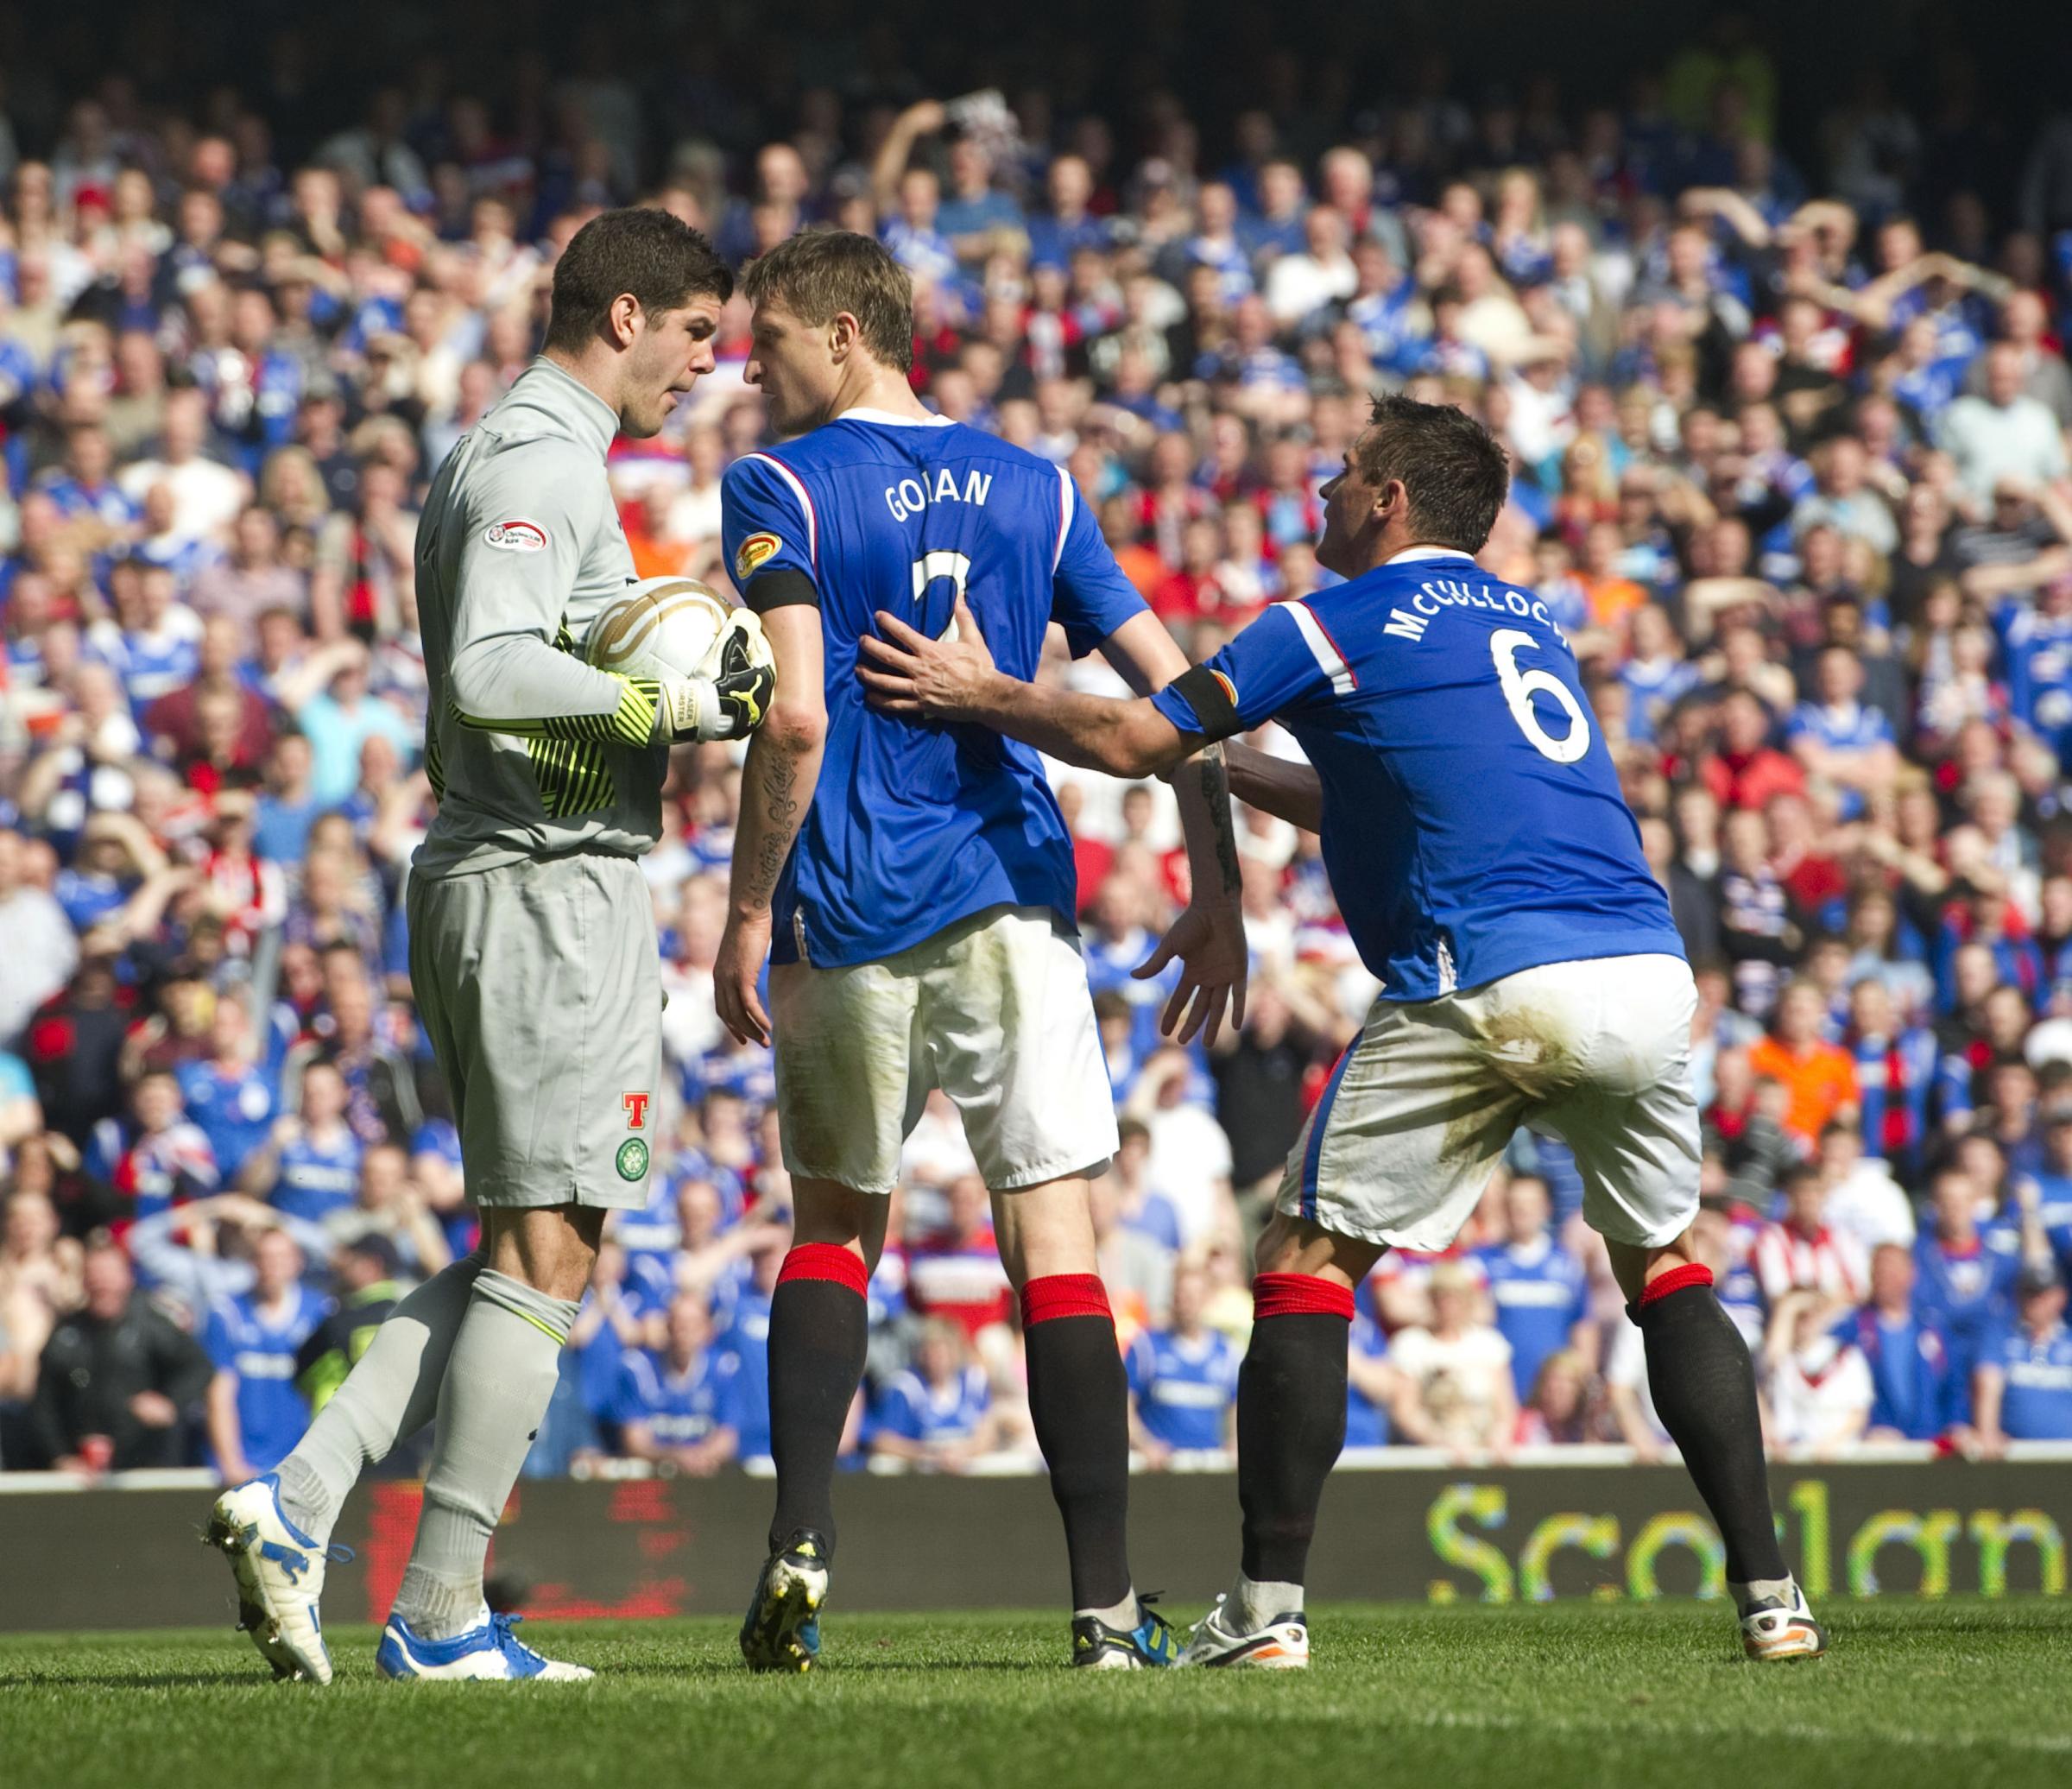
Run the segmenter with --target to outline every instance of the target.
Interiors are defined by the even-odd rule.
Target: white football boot
[[[1282,1614],[1251,1631],[1235,1631],[1227,1595],[1219,1596],[1214,1608],[1195,1627],[1175,1663],[1180,1666],[1225,1667],[1233,1666],[1292,1670],[1307,1669],[1310,1660],[1310,1647],[1305,1613],[1300,1610]]]
[[[1752,1660],[1768,1661],[1819,1656],[1827,1649],[1827,1636],[1816,1621],[1796,1578],[1791,1578],[1788,1598],[1766,1597],[1740,1612],[1740,1625],[1745,1653]]]
[[[306,1679],[324,1685],[332,1679],[332,1664],[321,1632],[319,1608],[328,1558],[350,1558],[348,1550],[322,1546],[292,1524],[280,1508],[277,1476],[268,1473],[224,1491],[215,1502],[204,1539],[227,1555],[237,1584],[241,1626],[278,1677]]]

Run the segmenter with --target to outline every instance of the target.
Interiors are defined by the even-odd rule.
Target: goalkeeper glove
[[[757,663],[747,629],[731,626],[719,644],[712,677],[661,677],[660,719],[671,740],[731,740],[745,737],[763,724],[774,691],[775,670],[766,656]]]

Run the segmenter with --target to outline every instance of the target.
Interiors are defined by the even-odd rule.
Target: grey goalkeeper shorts
[[[635,859],[606,853],[579,853],[446,877],[412,876],[407,891],[410,971],[418,1008],[451,1093],[469,1198],[480,1207],[640,1207],[648,1201],[660,1067],[661,983],[651,893]]]

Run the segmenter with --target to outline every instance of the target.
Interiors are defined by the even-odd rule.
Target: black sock
[[[1724,1541],[1728,1579],[1738,1584],[1784,1578],[1788,1573],[1775,1534],[1753,1367],[1743,1337],[1719,1303],[1708,1276],[1643,1300],[1634,1315],[1643,1334],[1650,1388],[1663,1426],[1675,1441]]]
[[[867,1278],[860,1258],[831,1245],[805,1243],[788,1254],[772,1300],[768,1341],[768,1379],[773,1458],[777,1474],[777,1501],[768,1542],[774,1552],[799,1527],[817,1530],[833,1546],[832,1482],[841,1437],[864,1369],[868,1336]]]
[[[1303,1584],[1323,1484],[1343,1445],[1347,1413],[1348,1356],[1352,1299],[1350,1290],[1306,1274],[1267,1274],[1254,1281],[1254,1324],[1237,1386],[1238,1483],[1242,1518],[1242,1571],[1253,1581]]]
[[[1127,1516],[1129,1449],[1127,1381],[1103,1284],[1096,1274],[1058,1274],[1031,1280],[1021,1291],[1031,1417],[1065,1530],[1074,1610],[1111,1609],[1129,1596],[1132,1587],[1127,1552]]]

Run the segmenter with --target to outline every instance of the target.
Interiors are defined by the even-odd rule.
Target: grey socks
[[[477,1274],[438,1396],[436,1438],[416,1539],[394,1608],[423,1638],[452,1639],[476,1625],[483,1605],[482,1577],[488,1545],[556,1386],[559,1356],[579,1305],[548,1296],[509,1276],[483,1267]]]
[[[365,1466],[377,1463],[433,1419],[452,1352],[484,1260],[478,1252],[452,1263],[402,1300],[380,1327],[368,1350],[279,1469],[281,1503],[287,1519],[320,1545],[328,1541],[342,1503]]]

